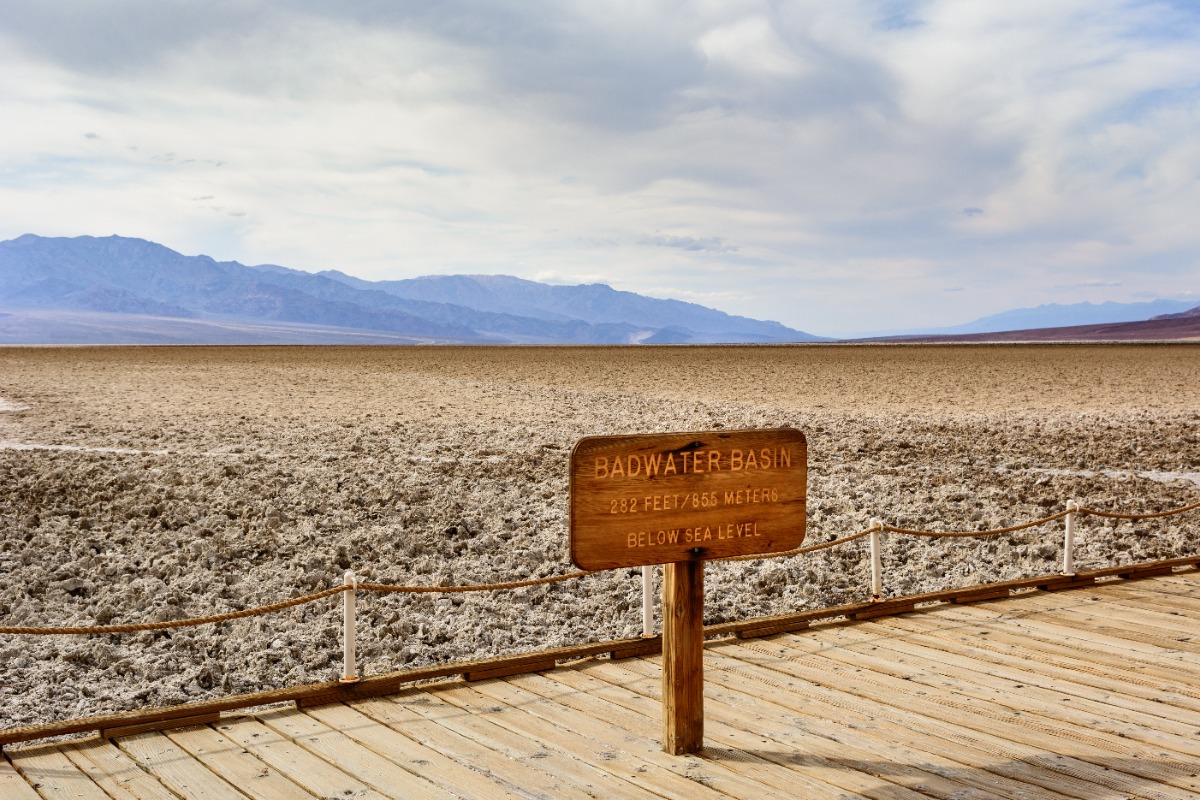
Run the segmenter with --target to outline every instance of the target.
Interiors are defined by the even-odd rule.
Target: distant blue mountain
[[[731,315],[691,303],[650,298],[602,285],[553,286],[506,276],[434,276],[402,281],[367,282],[336,271],[313,274],[276,265],[247,266],[236,262],[219,262],[207,256],[185,256],[151,241],[120,237],[44,238],[29,234],[0,243],[0,308],[9,314],[0,330],[0,343],[29,343],[75,337],[82,343],[145,341],[199,343],[210,341],[291,342],[601,343],[670,342],[689,343],[818,341],[818,337],[780,325]],[[55,314],[62,320],[61,332],[54,329]]]

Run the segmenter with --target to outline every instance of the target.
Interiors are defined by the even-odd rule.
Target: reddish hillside
[[[895,337],[876,341],[934,342],[1067,342],[1071,341],[1104,342],[1191,340],[1200,340],[1200,307],[1190,311],[1143,321],[1022,330],[974,334]]]

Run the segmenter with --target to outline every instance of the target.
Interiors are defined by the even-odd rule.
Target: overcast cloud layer
[[[826,335],[953,324],[1021,305],[1187,296],[1200,288],[1200,4],[1090,0],[751,2],[500,0],[496,2],[162,2],[158,0],[4,0],[0,34],[0,237],[117,234],[152,239],[187,254],[316,270],[334,267],[370,280],[458,272],[511,274],[541,280],[609,283],[617,288],[684,299]]]

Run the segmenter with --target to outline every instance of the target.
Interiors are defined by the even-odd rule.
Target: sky
[[[828,336],[953,325],[1012,308],[1058,303],[1200,298],[1200,2],[1193,0],[783,0],[438,0],[295,0],[5,0],[0,10],[0,238],[115,234],[150,239],[186,254],[309,270],[336,269],[371,280],[460,273],[504,274],[557,283],[607,283],[615,288],[690,301]]]

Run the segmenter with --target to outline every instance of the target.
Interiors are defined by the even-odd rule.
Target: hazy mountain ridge
[[[973,334],[1133,322],[1139,322],[1174,313],[1184,312],[1195,305],[1195,301],[1157,299],[1150,301],[1130,303],[1106,302],[1098,304],[1087,302],[1071,304],[1045,304],[1034,307],[1014,309],[987,316],[961,325],[931,329],[923,332],[936,335]]]
[[[397,334],[415,341],[502,343],[623,343],[658,339],[688,343],[814,341],[819,338],[775,323],[733,316],[695,304],[650,298],[598,285],[572,287],[547,285],[506,276],[438,276],[400,281],[367,282],[336,271],[315,274],[271,264],[249,266],[234,262],[219,262],[207,256],[185,256],[157,243],[122,237],[46,238],[28,234],[0,244],[0,307],[39,312],[44,333],[46,312],[88,314],[87,342],[128,341],[128,330],[106,334],[96,313],[154,316],[155,340],[204,336],[205,326],[198,323],[169,333],[170,319],[246,323],[260,342],[271,324],[289,325],[285,341],[293,341],[301,328],[318,343],[330,328],[343,329],[351,338],[378,333],[390,341]],[[4,340],[20,341],[11,325]],[[113,319],[113,326],[128,327],[128,320]],[[230,327],[221,328],[221,341],[226,341]]]

